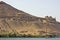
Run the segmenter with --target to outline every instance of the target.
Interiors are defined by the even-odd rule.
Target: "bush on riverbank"
[[[1,37],[28,37],[33,38],[31,37],[38,38],[43,38],[48,37],[49,38],[58,37],[55,35],[46,35],[45,36],[37,35],[39,36],[35,35],[34,36],[29,34],[28,35],[24,34],[23,35],[21,34],[18,35],[14,34],[3,34],[1,35],[0,36]]]

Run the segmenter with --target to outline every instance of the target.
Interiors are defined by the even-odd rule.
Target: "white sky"
[[[56,21],[60,21],[60,0],[2,0],[3,1],[7,3],[20,10],[22,10],[30,14],[40,17],[48,16],[52,16],[58,20]],[[0,0],[0,1],[1,1],[1,0]]]

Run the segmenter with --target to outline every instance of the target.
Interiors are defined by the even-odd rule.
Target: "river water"
[[[0,40],[60,40],[60,38],[0,38]]]

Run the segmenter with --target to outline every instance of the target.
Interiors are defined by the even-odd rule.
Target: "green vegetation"
[[[47,36],[43,36],[49,38],[54,38],[58,36],[55,35],[45,35]]]
[[[45,37],[50,38],[58,37],[55,35],[49,35],[43,36],[37,35],[39,36],[33,35],[35,36],[28,34],[29,35],[23,34],[24,35],[20,34],[19,35],[13,34],[2,34],[4,35],[0,35],[0,37],[20,37],[21,38],[22,37],[27,38],[25,37],[29,38],[27,37],[34,38],[47,38]]]

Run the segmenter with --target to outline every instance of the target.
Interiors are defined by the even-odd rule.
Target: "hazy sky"
[[[52,16],[58,20],[56,21],[60,21],[60,0],[2,0],[7,3],[20,10],[22,10],[30,14],[40,17],[48,16]]]

